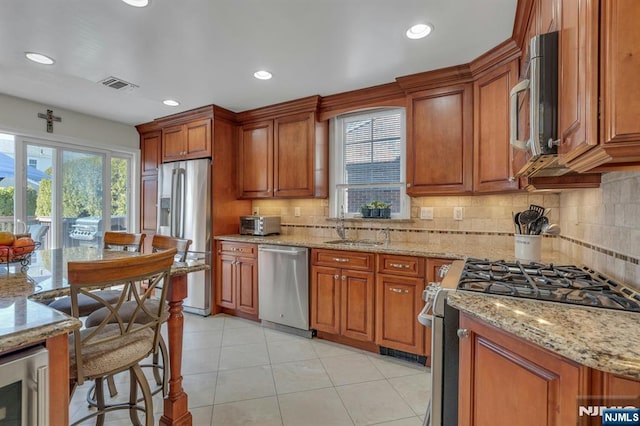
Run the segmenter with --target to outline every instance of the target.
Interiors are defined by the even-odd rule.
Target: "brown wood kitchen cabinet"
[[[311,293],[310,298],[311,328],[337,336],[362,342],[374,342],[374,255],[370,253],[319,249],[313,249],[311,253]]]
[[[425,335],[425,328],[417,321],[417,317],[424,305],[422,298],[422,292],[425,287],[425,263],[424,258],[386,254],[379,254],[377,262],[378,266],[376,278],[376,344],[385,347],[419,355],[425,355],[424,339]]]
[[[318,123],[316,117],[316,111],[319,97],[315,96],[309,98],[250,111],[239,114],[241,125],[239,130],[238,181],[241,198],[327,197],[327,123]]]
[[[222,312],[258,321],[258,280],[257,245],[253,244],[224,241],[216,241],[215,291],[215,304],[220,307]]]
[[[473,184],[473,84],[460,84],[451,86],[411,93],[407,115],[407,195],[414,196],[471,193]]]
[[[146,234],[145,245],[145,251],[150,253],[152,240],[157,228],[157,203],[158,169],[161,162],[161,131],[156,130],[140,134],[141,158],[141,201],[140,216],[141,232]]]
[[[205,118],[162,128],[162,158],[163,162],[209,157],[211,156],[211,118]]]
[[[461,313],[460,320],[458,423],[462,426],[480,425],[574,425],[579,424],[576,396],[589,394],[589,368],[577,364],[544,349]]]
[[[640,3],[632,0],[579,2],[563,0],[561,5],[559,108],[560,162],[579,172],[623,170],[640,164],[640,99],[636,96],[640,88],[640,83],[637,77],[640,72],[640,56],[638,50],[640,43],[640,27],[636,24],[640,18]]]
[[[510,89],[517,84],[518,68],[518,61],[515,60],[501,66],[497,67],[477,79],[473,84],[474,92],[474,192],[500,192],[519,189],[519,180],[514,178],[513,161],[513,151],[510,145],[509,123],[510,109]]]

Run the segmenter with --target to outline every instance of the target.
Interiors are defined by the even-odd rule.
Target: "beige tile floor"
[[[266,425],[304,426],[319,425],[359,425],[378,424],[404,426],[422,425],[429,396],[429,370],[417,364],[406,362],[317,339],[308,339],[262,327],[257,323],[223,315],[205,318],[185,313],[183,372],[183,385],[188,395],[194,426]],[[70,414],[72,421],[87,413],[86,384],[76,390],[70,406]],[[131,425],[126,411],[115,411],[107,415],[106,424],[112,426]],[[119,398],[126,398],[128,378],[124,375],[117,377]],[[159,420],[162,409],[162,398],[158,395],[154,397],[155,423]]]

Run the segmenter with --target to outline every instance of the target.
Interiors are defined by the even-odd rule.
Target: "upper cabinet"
[[[162,158],[163,162],[207,157],[211,157],[211,118],[194,120],[168,127],[162,129]]]
[[[519,189],[519,180],[514,178],[513,161],[513,150],[510,145],[509,136],[509,94],[512,87],[517,83],[518,67],[518,61],[514,60],[504,65],[495,68],[477,79],[474,84],[474,192],[499,192]]]
[[[258,198],[327,197],[327,167],[328,145],[327,122],[320,122],[315,118],[319,97],[315,96],[239,114],[241,123],[239,132],[238,183],[241,198]]]
[[[451,86],[417,92],[410,95],[407,118],[407,194],[412,196],[471,193],[473,183],[473,108],[472,93],[473,89],[471,84],[459,84]]]
[[[140,134],[141,154],[142,161],[141,170],[142,175],[156,175],[158,172],[158,167],[161,162],[161,132],[156,130]]]
[[[637,77],[640,73],[640,27],[636,24],[640,18],[640,3],[632,0],[577,2],[569,0],[563,0],[561,9],[560,46],[560,91],[559,95],[561,143],[560,148],[561,162],[578,172],[623,170],[640,166],[640,110],[640,83]]]

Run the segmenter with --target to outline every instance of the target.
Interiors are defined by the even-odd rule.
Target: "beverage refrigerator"
[[[212,223],[211,214],[211,159],[197,159],[161,164],[158,177],[158,226],[157,233],[170,236],[192,240],[187,257],[187,263],[206,263],[211,267],[207,270],[187,274],[188,294],[183,303],[184,311],[206,316],[211,313],[210,301],[211,297]]]

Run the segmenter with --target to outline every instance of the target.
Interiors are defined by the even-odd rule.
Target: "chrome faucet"
[[[384,228],[379,230],[378,231],[376,237],[376,241],[381,233],[384,237],[384,245],[387,247],[390,241],[390,231],[388,228]]]
[[[341,206],[340,213],[339,217],[336,223],[336,228],[335,228],[337,235],[338,233],[339,238],[343,240],[346,239],[346,232],[344,220],[344,213],[343,206]]]

